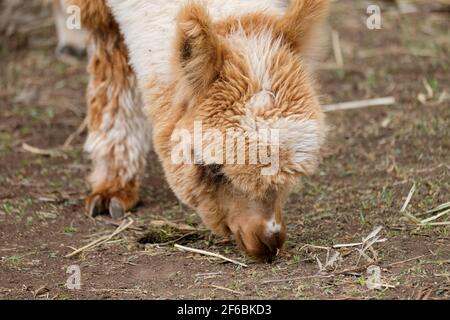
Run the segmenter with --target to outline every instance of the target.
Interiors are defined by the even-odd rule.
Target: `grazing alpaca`
[[[327,14],[328,0],[213,0],[201,2],[166,0],[69,0],[81,8],[83,24],[91,31],[94,49],[89,68],[91,76],[88,92],[90,134],[86,146],[94,162],[94,169],[90,180],[94,191],[87,201],[87,208],[93,216],[107,210],[113,217],[119,217],[138,202],[138,188],[149,144],[149,125],[144,119],[142,104],[153,126],[153,142],[171,188],[180,199],[198,212],[207,226],[220,235],[233,235],[240,247],[250,255],[265,260],[271,260],[282,247],[286,237],[286,227],[282,213],[288,195],[300,177],[313,173],[320,159],[320,151],[324,138],[324,117],[314,89],[308,66],[308,54],[315,41],[318,28]],[[252,160],[251,155],[255,145],[257,149],[263,146],[272,162],[264,162],[260,153]],[[259,130],[276,132],[276,142],[261,138]],[[224,152],[229,160],[229,150],[242,161],[222,161],[217,155]],[[175,149],[187,151],[184,162],[176,161]],[[226,146],[216,133],[231,137],[235,143]],[[213,129],[215,134],[196,134],[200,122],[202,132]]]

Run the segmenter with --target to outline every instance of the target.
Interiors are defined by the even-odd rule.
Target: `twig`
[[[333,247],[334,249],[347,248],[357,247],[362,245],[365,244],[361,242],[359,243],[342,244],[334,245]],[[379,239],[373,244],[379,243],[383,243],[387,241],[389,239]]]
[[[383,229],[383,227],[379,226],[380,227],[376,227],[364,240],[363,238],[363,244],[365,244],[369,241],[376,238],[378,235]]]
[[[344,67],[344,60],[342,50],[339,33],[337,31],[333,30],[332,33],[332,40],[333,50],[337,66],[341,69]]]
[[[416,184],[414,184],[411,189],[403,206],[401,210],[400,209],[400,213],[402,213],[406,212],[406,210],[416,190]]]
[[[221,272],[214,272],[210,273],[199,273],[194,276],[197,278],[203,277],[207,277],[216,276],[223,275],[223,273]]]
[[[328,251],[332,248],[328,247],[321,246],[309,245],[305,245],[299,249],[299,251],[303,251],[305,249],[310,248],[315,249],[326,250]]]
[[[109,293],[114,292],[114,293],[133,294],[146,294],[146,292],[140,289],[100,289],[95,288],[87,290],[90,292]]]
[[[329,251],[327,255],[327,260],[324,267],[324,270],[327,270],[327,268],[333,268],[340,259],[342,259],[341,256],[340,252],[338,252],[336,251],[330,259],[329,255]]]
[[[335,104],[327,105],[323,107],[324,112],[332,112],[346,110],[351,110],[371,107],[380,106],[386,106],[393,105],[397,102],[394,97],[387,97],[385,98],[381,98],[366,100],[347,102]]]
[[[422,255],[420,256],[419,256],[405,260],[389,264],[385,266],[386,268],[402,264],[413,261],[418,260],[427,256],[428,255]]]
[[[238,291],[227,288],[215,285],[212,285],[210,286],[216,289],[217,289],[231,293],[243,296],[244,294],[245,293]]]
[[[319,275],[321,274],[317,275],[307,276],[291,278],[281,279],[268,280],[261,282],[264,284],[278,283],[289,282],[299,281],[303,280],[312,279],[323,279],[332,278],[336,276],[334,275]]]
[[[112,234],[108,236],[104,236],[73,252],[65,256],[65,258],[69,258],[79,254],[84,251],[97,247],[107,242],[126,230],[134,223],[134,219],[129,219],[128,222],[124,221]]]
[[[414,216],[414,215],[407,213],[405,213],[404,216],[409,219],[416,224],[422,225],[421,224],[421,220]]]
[[[374,261],[373,259],[368,256],[365,252],[380,240],[378,235],[383,229],[383,227],[379,226],[374,229],[366,238],[362,239],[362,242],[361,249],[355,249],[360,253],[357,263],[358,266],[362,257],[363,257],[371,263],[375,262]]]
[[[48,289],[47,285],[45,285],[41,287],[34,291],[31,291],[35,299],[38,297],[43,295],[51,291],[49,290],[51,289]]]
[[[57,150],[46,149],[43,149],[31,146],[26,143],[23,143],[22,145],[22,149],[30,153],[43,156],[54,157],[61,156],[61,152],[60,154]]]
[[[439,222],[435,223],[429,223],[425,225],[429,226],[450,226],[450,222]]]
[[[450,209],[450,202],[443,204],[434,209],[430,210],[431,211],[426,212],[426,214],[430,214],[442,211],[443,210]]]
[[[431,295],[431,294],[433,291],[434,290],[430,287],[426,287],[428,288],[423,288],[419,290],[418,294],[416,295],[414,299],[417,300],[428,300]]]
[[[384,283],[372,283],[372,285],[377,287],[382,288],[384,287],[386,289],[395,289],[396,287],[396,286]]]
[[[425,261],[421,264],[436,264],[440,265],[445,264],[450,264],[450,258],[449,260],[445,260],[431,261]]]
[[[422,220],[421,223],[422,224],[429,224],[429,223],[438,219],[450,213],[450,209],[445,211],[444,211],[434,216],[427,219]]]
[[[446,215],[450,214],[450,203],[446,203],[441,205],[434,209],[428,211],[424,213],[418,214],[418,216],[424,216],[428,214],[434,213],[438,213],[437,214],[431,217],[421,220],[419,219],[415,216],[411,214],[403,214],[407,217],[420,226],[445,226],[450,225],[450,222],[432,222],[437,220]]]
[[[222,255],[202,250],[196,249],[175,244],[176,248],[183,251],[195,253],[203,255],[217,258],[246,268],[249,266],[245,264],[228,258]]]
[[[434,96],[434,91],[426,78],[422,78],[424,79],[422,81],[424,86],[427,93],[427,97],[428,99],[432,99]]]
[[[65,150],[69,149],[73,141],[79,136],[86,130],[88,126],[88,122],[87,118],[85,118],[82,123],[77,130],[70,135],[69,136],[65,141],[62,148]]]

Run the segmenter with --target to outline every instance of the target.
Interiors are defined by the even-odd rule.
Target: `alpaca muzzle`
[[[270,263],[274,261],[281,251],[286,239],[286,227],[284,221],[277,223],[273,219],[269,220],[255,215],[250,217],[244,217],[231,226],[232,231],[239,247],[250,256],[262,262]]]

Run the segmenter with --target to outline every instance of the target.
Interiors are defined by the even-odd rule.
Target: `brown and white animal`
[[[83,27],[90,31],[92,51],[89,68],[88,108],[89,134],[86,147],[94,163],[90,181],[93,191],[86,201],[87,210],[93,216],[106,212],[117,219],[138,203],[139,186],[150,144],[151,123],[154,148],[162,163],[167,180],[179,199],[196,210],[208,227],[215,233],[226,236],[233,235],[240,247],[251,256],[264,260],[271,260],[276,256],[286,239],[286,226],[282,211],[288,196],[300,177],[314,173],[320,159],[320,152],[324,139],[324,116],[316,94],[309,66],[308,53],[315,44],[317,31],[327,14],[328,0],[211,0],[202,2],[179,0],[67,0],[81,9]],[[182,145],[194,161],[174,162],[174,150],[180,146],[179,133],[195,137],[196,123],[201,123],[203,130],[212,129],[225,135],[234,132],[233,138],[241,142],[231,146],[236,155],[244,155],[241,162],[222,161],[211,153],[203,158],[193,146],[181,137]],[[263,174],[269,163],[261,161],[253,162],[250,157],[252,146],[259,143],[258,133],[261,128],[278,132],[277,144],[266,144],[269,156],[276,155],[277,169],[269,174]],[[226,147],[223,142],[206,134],[196,142],[218,153]]]

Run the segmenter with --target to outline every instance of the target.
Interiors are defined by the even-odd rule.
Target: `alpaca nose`
[[[242,226],[235,232],[235,237],[238,244],[247,254],[261,261],[270,263],[273,262],[278,255],[284,244],[286,239],[286,229],[283,223],[277,224],[271,221],[260,224],[257,224]]]
[[[257,236],[260,243],[258,249],[254,252],[254,256],[258,259],[265,262],[271,263],[275,260],[283,246],[285,241],[286,236],[285,232],[279,231],[270,235],[262,234]]]

